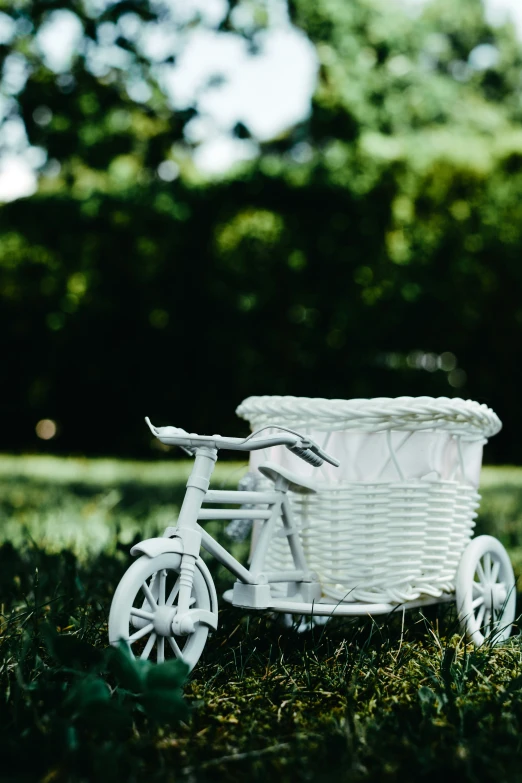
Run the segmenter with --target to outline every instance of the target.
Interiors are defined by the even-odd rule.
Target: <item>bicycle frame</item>
[[[189,609],[195,563],[199,556],[201,546],[237,578],[233,593],[233,603],[238,606],[260,609],[267,608],[271,600],[270,584],[278,582],[299,583],[303,601],[317,600],[322,593],[316,574],[309,569],[297,529],[294,524],[287,492],[289,482],[282,476],[277,477],[272,491],[209,490],[209,483],[217,457],[217,449],[199,446],[195,451],[194,466],[187,482],[187,488],[176,527],[168,527],[163,536],[180,540],[182,544],[182,558],[180,570],[180,584],[176,622],[178,632],[182,633],[184,615]],[[232,519],[264,520],[264,523],[248,570],[207,532],[198,523],[205,520],[228,520]],[[282,519],[283,528],[289,544],[295,568],[284,572],[264,572],[264,565],[269,545],[278,519]],[[223,504],[237,503],[267,506],[259,509],[242,509],[202,508],[208,503]]]

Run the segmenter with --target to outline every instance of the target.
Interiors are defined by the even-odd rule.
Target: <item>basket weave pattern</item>
[[[351,484],[335,490],[306,496],[289,493],[306,556],[311,568],[318,573],[325,594],[335,600],[373,602],[403,602],[417,599],[423,595],[438,597],[443,593],[453,591],[456,570],[465,547],[472,535],[480,496],[474,488],[448,481],[424,483],[407,481],[384,484]],[[289,570],[292,566],[288,546],[283,536],[276,535],[272,540],[267,558],[270,570]]]
[[[501,430],[501,422],[494,412],[484,404],[458,398],[407,397],[341,400],[329,400],[321,398],[306,398],[287,396],[260,396],[248,398],[236,408],[237,415],[250,421],[255,428],[275,423],[284,423],[287,427],[303,428],[315,424],[318,430],[354,430],[377,431],[389,429],[412,431],[426,429],[448,430],[455,435],[463,435],[467,438],[479,437],[487,439]]]
[[[466,481],[464,469],[458,480],[444,480],[435,478],[345,482],[332,485],[317,483],[317,495],[289,494],[297,527],[310,567],[318,573],[325,595],[339,601],[360,601],[372,603],[401,603],[427,596],[437,597],[454,590],[456,571],[463,552],[473,533],[480,497],[475,487]],[[247,399],[237,411],[255,427],[279,424],[302,428],[329,429],[378,431],[384,429],[447,431],[458,440],[482,440],[500,430],[500,422],[491,409],[471,401],[423,398],[400,398],[396,400],[374,400],[334,401],[291,398],[260,397]],[[271,540],[266,563],[267,571],[288,570],[293,565],[282,527]],[[269,486],[267,480],[260,477],[258,486]]]

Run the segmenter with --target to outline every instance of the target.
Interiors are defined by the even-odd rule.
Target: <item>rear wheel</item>
[[[194,632],[186,636],[175,635],[172,630],[172,622],[177,612],[181,555],[177,553],[164,553],[152,559],[144,555],[131,565],[122,578],[116,590],[111,606],[109,618],[109,642],[115,646],[124,640],[134,657],[144,660],[153,660],[159,663],[175,658],[183,659],[192,670],[200,657],[206,642],[209,630],[208,626],[200,622],[196,623]],[[190,607],[212,611],[210,593],[205,579],[196,563]]]
[[[478,647],[486,641],[494,644],[509,638],[515,617],[516,600],[515,578],[509,557],[505,549],[498,540],[490,536],[484,535],[472,540],[466,549],[459,564],[456,580],[456,603],[460,622],[470,640]]]

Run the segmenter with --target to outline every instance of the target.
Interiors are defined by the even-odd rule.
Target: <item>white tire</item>
[[[172,658],[182,658],[192,670],[200,658],[206,642],[209,630],[208,626],[201,623],[196,624],[194,632],[186,636],[175,636],[171,628],[171,621],[176,612],[176,605],[179,588],[179,575],[181,555],[177,553],[165,553],[153,558],[144,555],[134,562],[124,574],[115,592],[109,615],[109,643],[116,646],[122,641],[126,642],[133,656],[143,660],[154,659],[159,663]],[[208,586],[200,569],[196,563],[190,607],[213,611]]]
[[[515,578],[509,557],[503,545],[494,537],[483,535],[472,540],[465,550],[458,567],[456,578],[456,600],[459,619],[462,627],[469,639],[479,648],[485,641],[492,644],[506,640],[510,635],[515,616],[516,606]]]

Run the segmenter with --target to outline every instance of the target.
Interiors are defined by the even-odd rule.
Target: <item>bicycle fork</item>
[[[175,634],[184,636],[194,632],[195,623],[199,621],[208,622],[208,618],[199,617],[201,610],[190,610],[195,567],[196,562],[199,557],[201,545],[201,533],[198,528],[197,521],[203,500],[208,490],[211,476],[217,457],[217,450],[206,447],[201,447],[196,450],[194,466],[187,482],[187,488],[176,527],[167,530],[166,534],[172,530],[172,537],[181,539],[183,546],[179,578],[178,610],[172,622],[172,629]]]

